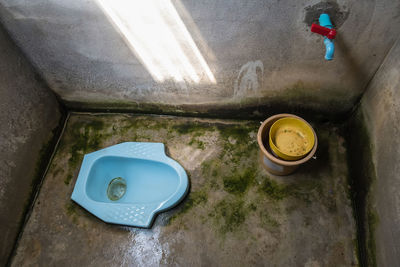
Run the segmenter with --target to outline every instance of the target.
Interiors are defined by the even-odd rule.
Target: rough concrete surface
[[[400,170],[400,119],[399,115],[400,109],[400,64],[399,60],[400,56],[400,44],[398,41],[375,76],[362,100],[361,110],[365,115],[367,127],[370,133],[373,150],[373,158],[376,174],[376,178],[372,190],[372,207],[376,210],[378,217],[378,222],[375,235],[377,266],[400,266],[400,178],[399,174]]]
[[[58,104],[53,94],[41,81],[35,73],[30,65],[0,25],[0,52],[2,56],[0,62],[0,234],[0,265],[5,264],[19,231],[25,209],[29,203],[31,187],[37,173],[37,166],[40,156],[39,150],[52,138],[52,131],[58,124],[60,117]]]
[[[350,110],[381,63],[395,40],[400,28],[390,26],[400,24],[397,1],[382,0],[364,1],[266,1],[262,0],[248,1],[216,1],[174,0],[171,3],[188,30],[216,79],[216,84],[207,82],[202,74],[198,83],[188,81],[177,83],[170,79],[160,82],[155,81],[127,43],[94,0],[87,1],[75,0],[71,1],[49,0],[30,1],[22,0],[0,0],[0,16],[8,29],[51,87],[71,107],[78,108],[89,103],[91,107],[103,109],[118,108],[150,110],[146,103],[161,103],[173,107],[186,104],[182,109],[202,110],[203,106],[212,105],[215,109],[228,107],[235,111],[238,106],[248,105],[254,107],[274,103],[278,106],[297,107],[331,115]],[[309,24],[323,12],[331,13],[335,23],[339,26],[334,60],[329,63],[323,59],[325,51],[322,37],[309,31]],[[166,22],[166,28],[173,31],[172,22]],[[155,5],[163,1],[151,0]],[[134,5],[132,12],[141,7]]]
[[[34,206],[31,216],[24,230],[11,266],[156,266],[161,265],[190,266],[356,266],[355,227],[348,193],[346,155],[343,140],[334,127],[327,125],[314,125],[319,138],[319,146],[316,159],[302,166],[295,174],[285,177],[270,176],[258,162],[259,153],[256,138],[259,122],[218,120],[160,116],[81,114],[76,113],[71,115],[61,141]],[[101,221],[70,200],[83,155],[96,150],[125,141],[142,141],[163,142],[166,146],[166,152],[183,166],[190,177],[191,189],[186,199],[175,208],[159,215],[151,229],[140,229],[107,224]]]

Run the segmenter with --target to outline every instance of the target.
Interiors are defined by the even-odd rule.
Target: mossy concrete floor
[[[259,164],[256,137],[260,123],[253,121],[234,121],[158,116],[76,114],[71,115],[57,151],[46,176],[28,222],[25,227],[12,262],[13,266],[37,265],[42,266],[150,266],[165,265],[198,266],[352,266],[357,264],[355,235],[356,231],[348,191],[346,153],[342,138],[335,127],[328,125],[314,125],[319,137],[319,146],[317,158],[301,167],[295,174],[285,177],[271,176]],[[95,217],[70,200],[83,155],[95,150],[126,141],[142,141],[163,142],[166,146],[168,155],[178,161],[186,170],[190,178],[191,188],[187,198],[175,208],[159,215],[151,229],[142,229],[106,224]]]

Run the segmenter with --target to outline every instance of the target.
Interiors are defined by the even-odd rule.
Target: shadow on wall
[[[363,65],[358,63],[354,56],[353,52],[351,51],[349,46],[347,45],[345,40],[343,40],[343,37],[338,34],[335,40],[335,43],[338,51],[342,54],[346,64],[346,65],[350,67],[347,69],[351,70],[354,81],[360,82],[365,81],[365,83],[358,87],[361,88],[365,88],[367,85],[369,81],[364,78],[368,77],[368,73],[364,70],[364,66]],[[362,96],[360,94],[359,100]]]
[[[204,57],[197,46],[183,21],[177,11],[176,6],[178,6],[180,10],[188,20],[191,27],[196,29],[196,26],[188,13],[180,2],[176,0],[175,5],[169,0],[149,0],[145,1],[137,0],[128,1],[120,0],[97,0],[97,3],[116,29],[121,35],[133,52],[150,74],[155,81],[161,83],[168,80],[172,80],[178,84],[186,82],[198,84],[216,84],[216,80],[212,71]],[[206,50],[206,54],[210,55],[211,59],[215,59],[211,50],[207,47],[198,30],[193,30],[202,44],[201,47]]]

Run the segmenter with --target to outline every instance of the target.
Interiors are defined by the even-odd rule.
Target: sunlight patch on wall
[[[207,63],[198,48],[185,25],[170,0],[97,0],[100,6],[116,27],[156,82],[162,82],[169,79],[172,79],[177,82],[210,83],[216,84],[216,80]]]

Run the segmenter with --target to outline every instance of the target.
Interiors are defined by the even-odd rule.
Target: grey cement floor
[[[355,225],[348,196],[346,154],[342,139],[333,126],[314,125],[319,137],[319,147],[316,159],[304,165],[293,176],[279,177],[268,174],[259,164],[256,138],[259,122],[215,120],[152,116],[72,114],[43,184],[29,220],[24,230],[12,262],[12,266],[195,266],[357,266],[355,240]],[[181,204],[169,211],[159,215],[151,229],[140,229],[107,224],[101,221],[70,200],[83,155],[89,152],[125,141],[152,141],[165,143],[168,155],[178,161],[185,169],[190,177],[191,189],[188,196]]]

